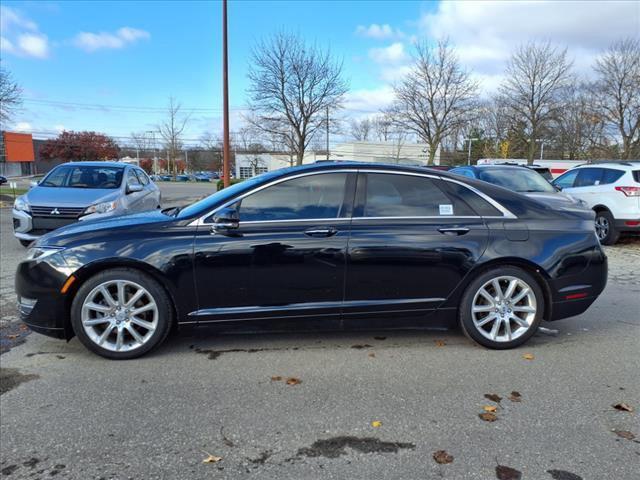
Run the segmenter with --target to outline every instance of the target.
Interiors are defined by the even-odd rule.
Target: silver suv
[[[16,199],[12,210],[14,233],[23,246],[27,246],[33,241],[48,232],[74,222],[101,218],[160,208],[161,196],[159,189],[150,179],[144,171],[136,166],[114,162],[73,162],[59,165],[26,193]]]

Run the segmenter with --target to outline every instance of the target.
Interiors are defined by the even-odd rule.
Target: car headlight
[[[26,199],[22,196],[15,198],[14,205],[14,209],[19,211],[30,212],[30,206]]]
[[[117,199],[116,201],[106,202],[100,203],[89,206],[82,214],[85,215],[96,213],[101,214],[107,213],[116,209],[118,205]]]
[[[40,261],[47,257],[64,250],[64,247],[40,246],[42,247],[34,247],[27,249],[26,260],[36,260]]]

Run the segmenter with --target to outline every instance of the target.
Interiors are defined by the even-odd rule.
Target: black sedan
[[[607,277],[607,260],[593,230],[592,213],[573,208],[553,208],[501,187],[454,175],[417,168],[343,162],[318,164],[271,172],[237,184],[182,209],[172,209],[78,223],[41,237],[17,269],[16,282],[20,312],[25,323],[39,333],[69,339],[76,335],[87,348],[105,357],[117,359],[138,357],[160,344],[173,327],[284,322],[301,327],[318,324],[345,328],[444,324],[458,322],[468,337],[489,348],[504,349],[519,346],[535,333],[542,320],[558,320],[584,312],[604,289]]]

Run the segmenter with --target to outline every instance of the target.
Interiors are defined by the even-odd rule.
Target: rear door
[[[488,239],[488,231],[481,217],[476,214],[462,198],[456,196],[438,176],[391,172],[363,171],[358,174],[356,199],[347,259],[347,272],[344,310],[345,321],[363,315],[405,312],[409,314],[422,313],[434,310],[446,299],[473,266],[485,250]]]

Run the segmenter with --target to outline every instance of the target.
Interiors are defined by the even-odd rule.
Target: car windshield
[[[514,191],[523,193],[528,192],[556,192],[555,188],[537,172],[524,168],[495,168],[491,168],[481,169],[478,175],[479,179]]]
[[[38,185],[45,187],[74,188],[103,189],[115,189],[119,188],[122,182],[124,168],[120,167],[96,166],[74,165],[59,166],[49,173]]]

